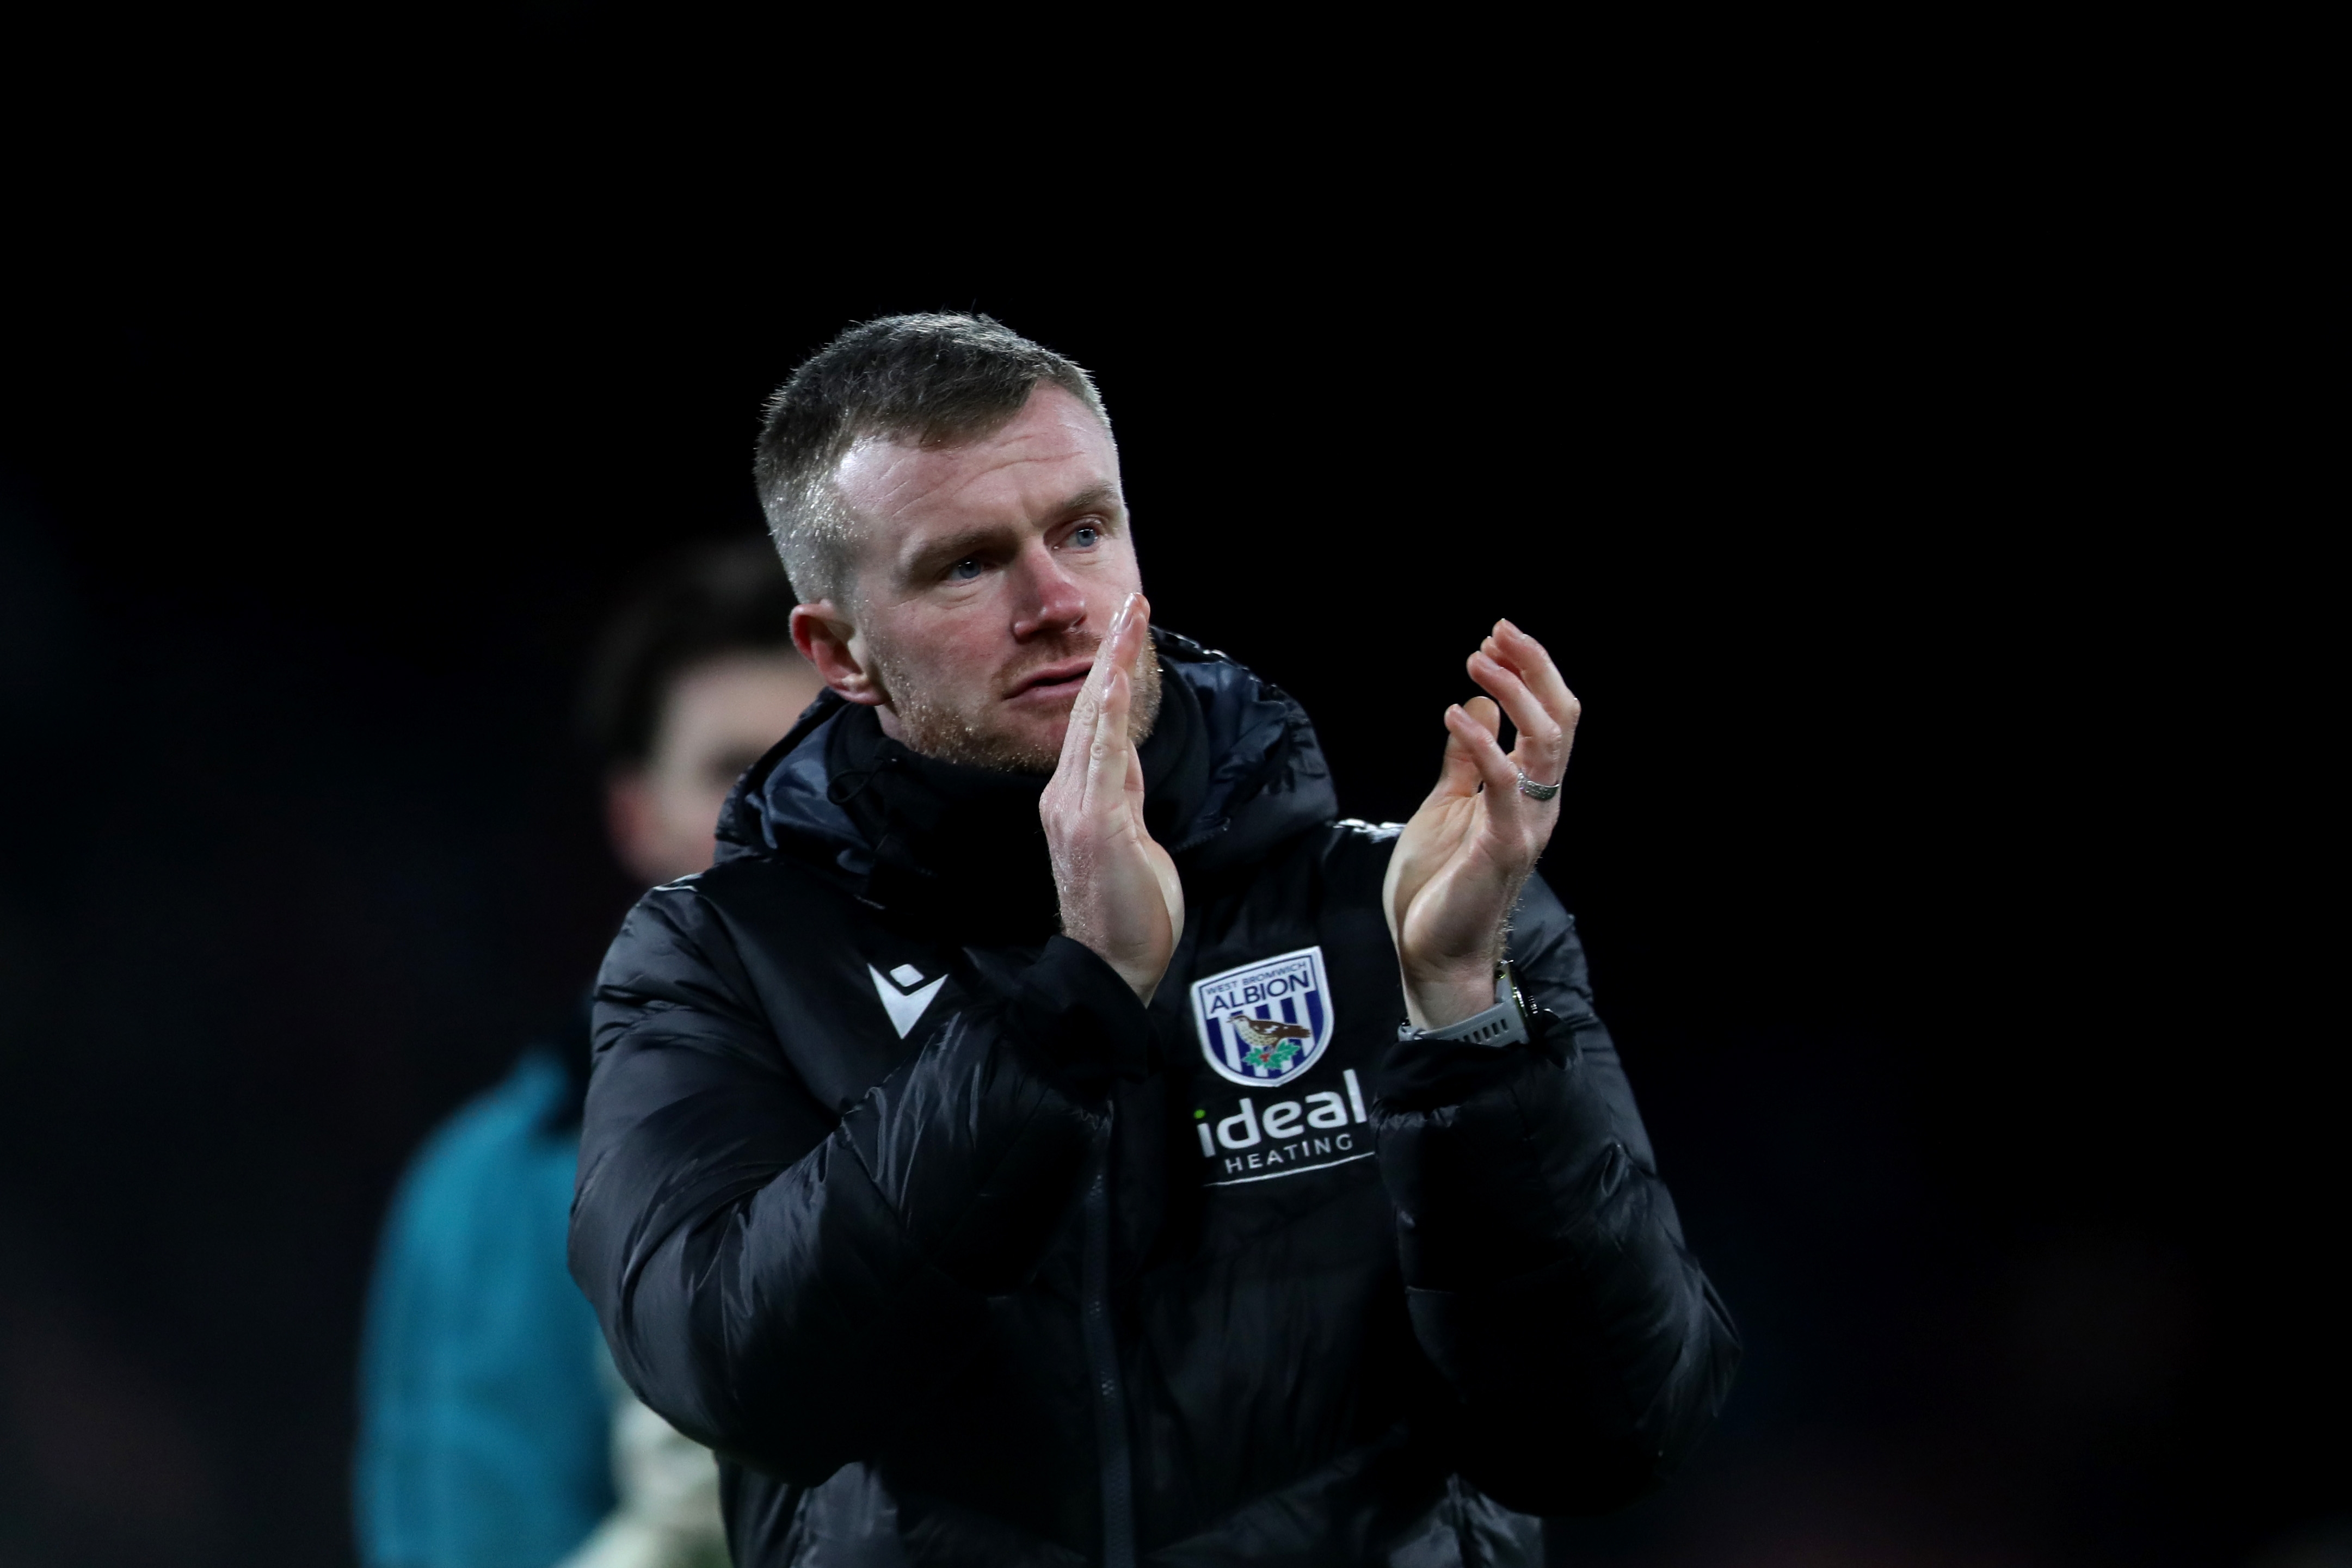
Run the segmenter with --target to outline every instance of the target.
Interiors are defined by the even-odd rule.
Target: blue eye
[[[956,563],[950,570],[949,575],[952,580],[966,581],[975,580],[981,573],[982,569],[979,561],[973,558],[968,558]]]
[[[1068,541],[1076,547],[1083,549],[1091,549],[1100,542],[1101,531],[1093,525],[1084,525],[1073,530]]]

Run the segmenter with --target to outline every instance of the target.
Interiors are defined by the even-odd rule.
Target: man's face
[[[784,735],[823,686],[814,669],[793,653],[743,652],[696,663],[673,676],[665,694],[652,749],[643,768],[615,775],[608,789],[609,823],[618,857],[637,878],[656,885],[709,867],[713,857],[715,827],[727,794],[740,773]]]
[[[991,436],[957,446],[919,446],[868,440],[854,447],[836,473],[836,486],[853,517],[854,628],[848,652],[873,677],[871,692],[844,694],[877,706],[885,732],[923,754],[985,767],[1048,773],[1055,768],[1073,704],[1114,614],[1140,581],[1120,488],[1117,452],[1105,427],[1075,397],[1042,384],[1013,421]],[[1160,699],[1156,660],[1136,673],[1133,733],[1148,736]]]

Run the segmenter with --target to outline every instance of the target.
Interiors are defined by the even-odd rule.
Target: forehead
[[[822,683],[813,669],[795,653],[782,650],[740,649],[709,655],[685,665],[671,675],[662,688],[657,744],[713,731],[769,727],[779,711],[795,715],[814,698]]]
[[[860,523],[860,555],[875,549],[895,554],[900,546],[942,530],[996,525],[1018,528],[1036,523],[1068,497],[1108,483],[1116,491],[1118,475],[1117,450],[1102,423],[1074,396],[1049,383],[1040,385],[1012,421],[985,437],[952,445],[919,445],[879,439],[859,440],[835,470],[836,488]]]

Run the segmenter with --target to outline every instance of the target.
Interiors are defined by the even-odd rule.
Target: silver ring
[[[1561,787],[1560,783],[1539,784],[1532,780],[1523,769],[1517,769],[1517,788],[1519,792],[1530,799],[1539,802],[1550,800],[1558,795]]]

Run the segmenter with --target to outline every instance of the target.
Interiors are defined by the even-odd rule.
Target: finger
[[[1514,670],[1482,649],[1470,656],[1467,665],[1471,677],[1500,701],[1519,734],[1511,756],[1540,783],[1556,782],[1566,751],[1563,730]]]
[[[1453,730],[1454,715],[1464,710],[1458,706],[1449,706],[1444,715],[1449,735],[1437,780],[1429,799],[1475,795],[1481,780],[1477,763],[1465,740]],[[1491,700],[1474,697],[1469,706],[1469,716],[1491,732],[1499,725],[1499,717]]]
[[[1129,765],[1117,781],[1121,792],[1139,795],[1142,789],[1139,754],[1131,733],[1135,682],[1140,678],[1142,661],[1152,656],[1149,631],[1149,600],[1138,591],[1128,595],[1097,652],[1097,665],[1101,670],[1104,685],[1097,722],[1117,749],[1100,760],[1107,763],[1122,755]],[[1108,771],[1097,771],[1088,791],[1089,803],[1097,808],[1108,808],[1113,800],[1108,787],[1115,780]]]
[[[1125,803],[1131,814],[1131,821],[1139,833],[1145,832],[1142,827],[1146,791],[1145,779],[1138,747],[1133,745],[1130,736],[1125,747],[1127,762],[1125,779]]]
[[[1508,813],[1516,810],[1517,768],[1502,751],[1496,734],[1499,725],[1492,704],[1479,698],[1448,710],[1447,720],[1449,729],[1469,755],[1489,795],[1489,810]],[[1472,711],[1484,706],[1484,713]]]
[[[1074,704],[1066,731],[1057,771],[1061,768],[1082,769],[1090,747],[1108,675],[1119,666],[1122,647],[1129,640],[1125,637],[1136,617],[1132,613],[1142,595],[1131,592],[1113,618],[1109,630],[1097,647],[1096,655]]]
[[[1475,696],[1461,706],[1465,713],[1481,726],[1489,737],[1499,740],[1502,715],[1494,700],[1484,696]]]
[[[1133,749],[1127,729],[1133,685],[1123,670],[1111,670],[1088,741],[1089,747],[1082,809],[1089,817],[1107,811],[1123,800],[1129,755]]]
[[[1150,656],[1150,605],[1147,596],[1138,591],[1129,596],[1122,609],[1125,623],[1120,629],[1126,639],[1126,645],[1118,653],[1120,667],[1139,677],[1143,660]]]
[[[1467,744],[1454,729],[1454,720],[1459,707],[1449,706],[1444,714],[1448,735],[1438,778],[1428,798],[1432,800],[1473,796],[1479,790],[1480,776],[1476,761]]]
[[[1444,715],[1448,734],[1438,779],[1432,791],[1431,799],[1475,794],[1479,780],[1477,765],[1466,743],[1453,730],[1453,717],[1457,709],[1450,705]]]
[[[1140,592],[1130,592],[1121,603],[1097,648],[1083,690],[1092,692],[1099,702],[1113,672],[1132,666],[1134,644],[1141,623],[1137,612],[1142,599]]]
[[[1131,674],[1136,671],[1138,651],[1148,640],[1147,606],[1140,592],[1130,592],[1122,602],[1097,651],[1095,670],[1089,672],[1091,680],[1098,671],[1106,682],[1111,671],[1124,671]]]
[[[1089,726],[1106,699],[1113,676],[1121,672],[1134,673],[1139,647],[1148,642],[1143,597],[1139,592],[1132,592],[1123,601],[1097,648],[1079,700],[1084,703],[1090,693],[1093,700],[1088,711]],[[1073,725],[1076,728],[1076,709],[1074,705]]]
[[[1509,664],[1562,729],[1565,738],[1562,761],[1580,716],[1580,705],[1543,645],[1507,619],[1498,622],[1489,643],[1506,664]]]
[[[1081,685],[1065,731],[1057,774],[1082,777],[1099,713],[1102,695],[1100,684],[1108,667],[1098,648],[1097,662]]]

